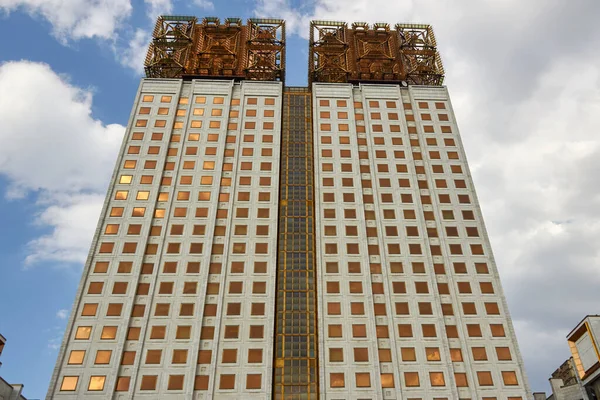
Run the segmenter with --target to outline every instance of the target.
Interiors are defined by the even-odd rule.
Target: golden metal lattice
[[[363,22],[354,22],[350,28],[345,22],[322,21],[312,21],[310,26],[309,53],[309,82],[394,82],[418,85],[442,85],[444,73],[440,57],[436,47],[435,37],[430,25],[397,24],[393,30],[387,23],[377,23],[371,26]]]
[[[213,17],[205,17],[200,24],[196,17],[162,16],[158,18],[146,59],[145,68],[147,77],[174,78],[196,78],[200,77],[215,78],[227,78],[270,81],[277,80],[283,81],[285,73],[285,21],[277,19],[249,19],[244,26],[240,18],[228,18],[222,23],[220,19]]]

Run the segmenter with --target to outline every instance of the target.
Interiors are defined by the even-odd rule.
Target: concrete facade
[[[278,174],[282,84],[273,82],[193,81],[143,79],[139,90],[69,323],[47,398],[154,398],[167,396],[171,399],[208,398],[214,395],[232,398],[267,398],[271,386],[274,292],[275,265],[277,252]]]
[[[313,97],[315,144],[316,219],[317,253],[319,315],[323,316],[319,328],[321,391],[324,399],[402,398],[437,399],[525,399],[531,396],[517,344],[447,91],[445,87],[411,87],[403,89],[396,85],[313,84]]]
[[[272,399],[276,282],[280,148],[283,84],[274,82],[144,79],[140,86],[49,389],[47,399],[157,399]],[[318,337],[319,399],[448,399],[522,400],[532,398],[446,87],[331,84],[312,85]]]

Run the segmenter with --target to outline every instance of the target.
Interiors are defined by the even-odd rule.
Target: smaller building
[[[534,400],[591,400],[595,397],[589,397],[586,392],[586,389],[584,388],[576,370],[573,358],[569,358],[556,370],[552,374],[549,380],[552,389],[552,393],[548,398],[544,392],[534,393]]]
[[[587,315],[567,336],[567,340],[571,350],[574,367],[578,378],[583,386],[590,400],[595,400],[600,399],[600,350],[599,346],[600,340],[600,315]]]
[[[0,400],[26,400],[26,398],[21,394],[23,390],[23,385],[19,384],[10,384],[0,377]],[[6,342],[6,338],[0,334],[0,357],[3,350]],[[0,366],[2,365],[0,361]]]

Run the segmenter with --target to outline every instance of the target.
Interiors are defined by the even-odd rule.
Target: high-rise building
[[[532,398],[456,123],[430,25],[351,24],[317,21],[311,23],[309,88],[285,87],[285,32],[282,20],[250,20],[245,25],[238,19],[160,17],[146,61],[146,78],[141,82],[48,393],[48,398],[291,399],[459,399],[512,400]]]

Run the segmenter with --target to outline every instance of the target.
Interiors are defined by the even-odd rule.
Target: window
[[[92,327],[90,326],[81,326],[77,328],[75,335],[75,339],[78,340],[86,340],[90,338]]]
[[[249,349],[248,352],[248,363],[262,363],[263,354],[263,350],[261,349]]]
[[[143,375],[142,377],[140,390],[155,390],[156,388],[158,375]]]
[[[85,355],[85,351],[83,350],[74,350],[70,352],[70,353],[67,364],[72,365],[78,365],[83,364],[83,362]]]
[[[405,384],[408,387],[416,387],[420,386],[419,376],[417,372],[404,372],[404,376]]]
[[[477,374],[478,381],[480,386],[493,386],[493,381],[492,377],[491,372],[487,371],[478,371]]]
[[[130,381],[130,377],[125,376],[121,376],[117,378],[117,381],[115,391],[128,391],[129,389]]]
[[[182,390],[183,388],[184,379],[184,375],[169,375],[168,385],[167,389],[170,390]]]
[[[90,379],[88,387],[89,392],[90,391],[102,391],[104,388],[105,381],[106,377],[104,376],[91,376]]]
[[[345,384],[344,373],[330,373],[330,387],[333,388],[341,388],[345,387]]]
[[[184,350],[176,349],[177,350],[173,350],[172,359],[172,363],[175,364],[185,364],[187,361],[188,350]]]
[[[246,389],[261,389],[262,383],[262,374],[248,374],[246,380]]]
[[[236,375],[234,374],[221,374],[220,377],[219,389],[234,389],[235,387],[235,379]]]
[[[97,364],[109,364],[112,352],[111,350],[98,350],[96,354],[96,357],[94,363]]]
[[[117,326],[104,326],[101,333],[101,339],[104,340],[116,339]]]
[[[78,380],[79,378],[76,376],[64,376],[61,385],[60,390],[63,391],[75,391],[77,386]]]

